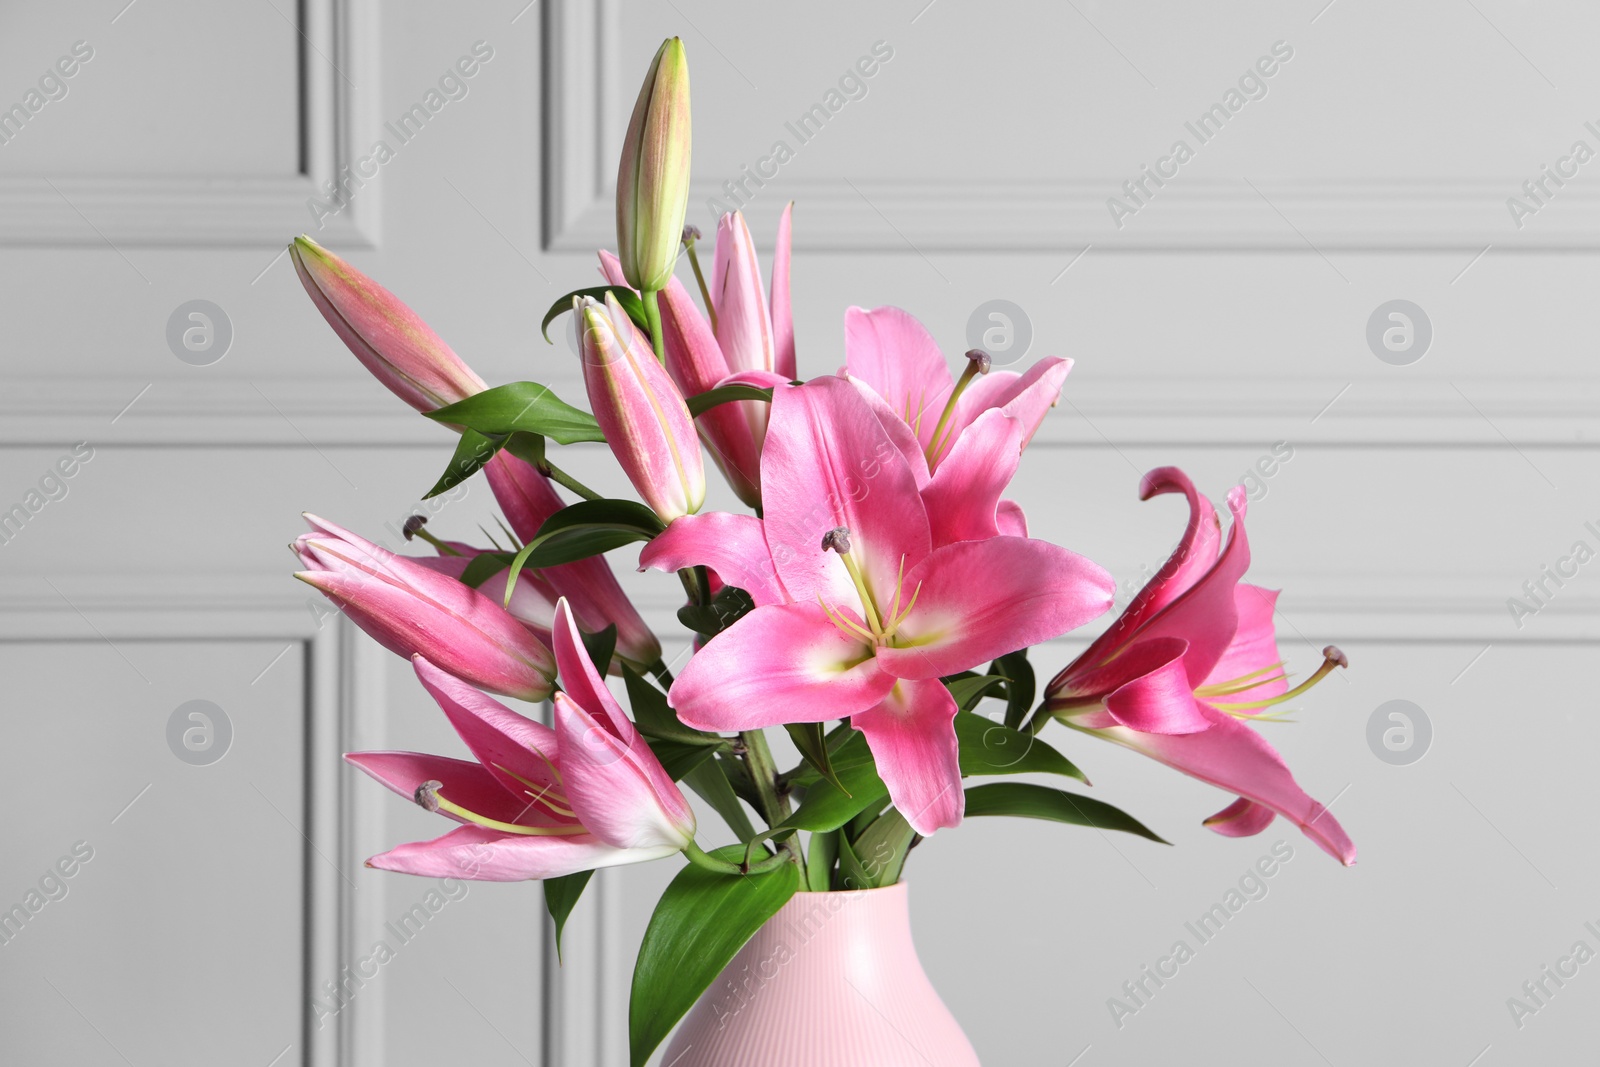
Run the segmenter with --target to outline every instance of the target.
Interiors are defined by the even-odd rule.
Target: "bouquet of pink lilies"
[[[795,893],[891,886],[919,840],[975,814],[1029,817],[1158,837],[1129,814],[1085,795],[1014,777],[1085,778],[1042,734],[1052,723],[1123,745],[1237,796],[1204,824],[1223,836],[1255,835],[1281,815],[1342,863],[1354,863],[1354,844],[1251,724],[1346,661],[1331,645],[1312,677],[1291,689],[1274,637],[1275,592],[1242,581],[1250,562],[1242,487],[1228,492],[1229,531],[1183,471],[1165,466],[1143,476],[1140,498],[1182,493],[1190,514],[1172,557],[1108,627],[1037,692],[1029,649],[1098,619],[1112,607],[1114,581],[1099,565],[1030,533],[1022,507],[1005,495],[1025,447],[1058,398],[1072,362],[1047,357],[1020,374],[992,369],[983,351],[969,351],[955,376],[928,330],[895,307],[846,311],[843,370],[800,381],[790,298],[790,210],[780,220],[768,290],[744,218],[722,216],[708,279],[685,226],[690,144],[687,69],[677,38],[657,53],[633,113],[617,180],[618,254],[599,253],[603,284],[562,297],[543,323],[572,312],[591,415],[531,381],[490,387],[397,297],[304,236],[291,245],[296,270],[319,311],[364,365],[398,396],[460,439],[433,496],[482,471],[503,513],[508,543],[486,548],[438,538],[414,518],[406,530],[434,546],[436,556],[400,556],[318,517],[295,544],[307,581],[384,647],[408,658],[472,756],[355,752],[347,760],[399,794],[457,824],[445,835],[373,856],[368,866],[415,875],[503,881],[541,879],[558,934],[594,869],[682,855],[688,862],[662,898],[641,949],[631,1009],[635,1062],[643,1060],[752,933]],[[638,568],[677,573],[688,598],[678,617],[692,633],[693,653],[674,678],[658,640],[620,587],[604,554],[641,541]],[[579,442],[605,442],[640,499],[606,499],[572,477],[551,453]],[[749,513],[702,511],[707,453]],[[701,844],[685,784],[720,816],[734,840]],[[779,767],[764,730],[783,726],[799,761]],[[488,695],[553,706],[543,722]],[[685,250],[702,304],[673,274]]]

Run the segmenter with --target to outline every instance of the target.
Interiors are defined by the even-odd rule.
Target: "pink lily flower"
[[[882,427],[861,391],[840,377],[776,388],[762,464],[764,518],[718,513],[681,518],[645,547],[640,565],[668,569],[703,563],[751,593],[757,607],[696,652],[668,694],[684,722],[708,730],[736,730],[845,717],[864,734],[895,805],[921,834],[960,823],[964,807],[951,695],[939,679],[1066,632],[1106,611],[1112,599],[1111,576],[1084,558],[1045,542],[1006,535],[941,544],[910,465]]]
[[[480,592],[413,559],[399,556],[322,519],[307,514],[313,532],[299,537],[293,547],[307,569],[294,575],[331,599],[355,624],[389,650],[406,657],[422,654],[450,673],[494,692],[531,701],[548,699],[557,671],[550,649],[497,602]]]
[[[591,406],[615,458],[640,495],[665,523],[698,510],[704,499],[705,484],[700,449],[692,419],[678,389],[651,351],[650,346],[611,294],[607,292],[605,305],[585,297],[574,300],[582,354],[583,375]]]
[[[845,315],[846,366],[843,372],[883,402],[874,406],[880,419],[907,426],[921,456],[920,463],[907,452],[914,469],[933,476],[956,451],[957,444],[986,411],[998,409],[1020,423],[1019,450],[1029,443],[1048,410],[1057,403],[1064,381],[1072,366],[1072,360],[1052,356],[1038,361],[1024,373],[991,370],[985,353],[969,353],[969,366],[959,379],[952,377],[937,344],[921,322],[900,308],[886,306],[870,310],[852,306]],[[999,511],[1002,527],[1009,534],[1026,537],[1026,524],[1019,506],[1007,500]]]
[[[396,792],[463,825],[438,838],[403,845],[367,860],[367,866],[423,876],[503,881],[550,878],[597,868],[649,861],[679,852],[694,840],[696,820],[685,798],[610,694],[589,660],[565,602],[558,605],[554,622],[556,655],[566,690],[555,695],[554,730],[518,714],[417,655],[413,661],[417,675],[471,751],[474,761],[408,752],[349,753],[345,759]]]
[[[1261,833],[1277,814],[1291,820],[1323,849],[1346,865],[1354,864],[1357,850],[1336,819],[1299,787],[1278,752],[1245,723],[1261,711],[1300,694],[1348,660],[1333,646],[1324,650],[1324,663],[1309,680],[1290,691],[1272,627],[1277,593],[1241,581],[1251,559],[1245,528],[1246,497],[1238,486],[1227,497],[1234,524],[1224,545],[1216,513],[1183,472],[1169,466],[1148,472],[1140,484],[1141,499],[1179,491],[1189,499],[1190,517],[1178,548],[1111,627],[1046,686],[1047,708],[1067,725],[1139,751],[1179,771],[1239,795],[1239,799],[1204,823],[1226,837]]]
[[[723,216],[719,224],[710,289],[717,318],[715,331],[683,285],[674,278],[660,292],[666,370],[685,396],[693,396],[735,381],[765,387],[796,378],[794,335],[789,288],[792,204],[786,207],[780,221],[769,297],[763,296],[759,265],[747,225],[739,212]],[[737,401],[713,408],[695,419],[699,433],[720,470],[741,501],[754,508],[760,504],[759,458],[769,416],[768,405],[759,401]],[[627,285],[619,260],[604,250],[600,254],[602,273],[611,285]]]
[[[565,597],[582,631],[596,634],[614,623],[617,628],[616,657],[642,675],[663,656],[660,643],[621,587],[604,556],[595,556],[540,570],[539,577],[557,597]],[[529,464],[505,452],[496,453],[483,471],[511,530],[525,543],[536,537],[542,524],[567,505],[549,479]],[[615,671],[620,674],[621,664],[614,664]]]
[[[497,574],[477,588],[485,594],[505,605],[507,611],[527,628],[547,647],[553,640],[551,621],[560,595],[538,570],[525,569],[520,572],[508,603],[506,599],[506,581],[509,570]],[[424,567],[460,581],[473,560],[485,550],[459,542],[441,542],[440,555],[432,557],[407,557]]]
[[[304,235],[291,242],[290,255],[302,283],[320,312],[357,358],[382,383],[413,408],[425,412],[460,401],[488,387],[418,315],[392,293]]]

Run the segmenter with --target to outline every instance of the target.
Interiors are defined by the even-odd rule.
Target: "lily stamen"
[[[1315,673],[1304,682],[1281,695],[1258,701],[1234,703],[1214,703],[1214,707],[1225,712],[1245,711],[1266,707],[1289,700],[1309,690],[1336,667],[1348,667],[1349,659],[1338,647],[1330,645],[1323,650],[1324,660]]]
[[[589,832],[581,825],[542,827],[527,826],[500,821],[479,814],[454,803],[442,795],[443,784],[435,779],[420,784],[415,792],[414,799],[418,805],[431,812],[446,812],[454,815],[469,823],[505,833],[533,836],[572,836]]]
[[[987,374],[992,365],[992,360],[988,353],[980,349],[973,349],[965,353],[969,363],[952,390],[924,453],[931,468],[945,445],[941,439],[962,394],[971,381],[980,375]]]
[[[1199,687],[1195,690],[1195,694],[1200,697],[1221,696],[1248,690],[1286,678],[1284,663],[1280,662],[1227,681]],[[1272,672],[1279,672],[1273,677],[1262,677]]]
[[[884,635],[884,629],[873,597],[857,562],[851,554],[850,529],[841,526],[828,531],[822,538],[821,547],[826,551],[834,551],[840,556],[855,586],[862,603],[867,624],[871,632],[869,639],[875,640]]]

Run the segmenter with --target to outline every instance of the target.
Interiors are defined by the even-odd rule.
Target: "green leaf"
[[[850,792],[839,779],[833,769],[822,723],[795,723],[785,724],[785,728],[801,754],[818,772],[825,779],[843,792]]]
[[[908,852],[917,834],[899,810],[891,807],[865,830],[853,843],[852,848],[862,868],[871,880],[865,885],[848,888],[877,888],[895,884],[900,878]]]
[[[837,881],[839,889],[846,890],[866,888],[872,886],[872,877],[856,855],[847,837],[841,833],[836,835],[838,839],[838,857],[839,867]]]
[[[636,531],[652,536],[663,531],[665,526],[653,510],[640,502],[622,499],[581,500],[562,508],[545,520],[534,538],[535,542],[554,533],[578,529],[623,529]]]
[[[1023,649],[1003,656],[993,662],[989,673],[1007,678],[1006,690],[1007,708],[1004,720],[1007,725],[1014,728],[1021,726],[1031,708],[1036,692],[1036,681],[1035,674],[1027,658],[1027,650]]]
[[[578,289],[562,296],[555,301],[541,322],[541,333],[547,343],[555,343],[548,337],[548,326],[562,313],[572,310],[572,298],[581,296],[603,301],[607,292],[612,293],[635,324],[648,334],[649,330],[642,302],[637,294],[631,288],[608,285]]]
[[[706,637],[716,636],[754,608],[753,600],[747,591],[733,586],[724,586],[707,606],[691,604],[679,609],[678,618],[686,627]]]
[[[831,874],[838,857],[840,836],[840,832],[813,833],[806,859],[807,884],[810,891],[825,892],[831,888]]]
[[[772,402],[773,389],[769,387],[759,387],[742,383],[735,383],[714,388],[687,398],[685,402],[692,416],[697,417],[706,411],[721,404],[741,400],[750,400]]]
[[[674,782],[682,780],[715,755],[717,749],[711,746],[691,744],[676,741],[655,739],[646,736],[646,742]]]
[[[783,826],[815,832],[837,830],[869,805],[886,797],[887,789],[869,758],[867,762],[841,766],[836,762],[834,768],[838,784],[820,779],[807,788],[806,795],[796,811],[785,820]]]
[[[966,813],[967,817],[1000,815],[1033,818],[1131,833],[1164,844],[1168,843],[1132,816],[1109,804],[1087,797],[1029,783],[1005,782],[974,786],[966,790]]]
[[[1087,782],[1083,772],[1057,750],[1035,736],[971,712],[958,712],[954,721],[959,747],[960,764],[963,775],[970,776],[1042,773],[1063,775]]]
[[[1004,684],[1006,680],[996,675],[973,675],[966,677],[962,677],[945,683],[960,711],[970,711],[988,691]]]
[[[615,649],[618,630],[616,624],[612,623],[598,633],[579,632],[587,652],[598,673],[603,677],[608,673]]]
[[[645,931],[633,977],[629,1016],[631,1067],[643,1067],[653,1051],[746,942],[769,919],[795,894],[799,881],[798,867],[785,863],[767,874],[738,876],[713,873],[692,865],[681,870],[663,893]],[[732,864],[742,861],[743,846],[729,846],[711,854]]]
[[[524,381],[493,387],[450,405],[425,413],[430,418],[443,422],[466,426],[487,435],[507,435],[517,431],[547,436],[562,444],[570,444],[581,441],[605,441],[604,435],[593,416],[562,401],[547,387],[538,383]]]
[[[486,435],[469,428],[462,432],[446,470],[422,499],[429,499],[448,491],[461,483],[481,469],[505,445],[505,437],[501,435]]]
[[[701,762],[682,778],[724,821],[732,833],[742,841],[752,839],[757,834],[727,777],[723,761],[716,759]]]
[[[555,935],[559,962],[561,949],[561,939],[565,924],[594,872],[589,870],[565,876],[545,879],[543,883],[546,906],[555,926]]]
[[[473,558],[463,572],[460,581],[474,588],[478,588],[496,574],[504,570],[509,564],[512,554],[504,552],[483,552]]]
[[[624,664],[623,675],[634,720],[639,730],[648,738],[704,747],[713,747],[726,743],[719,736],[697,730],[682,723],[669,705],[666,694],[641,675]]]

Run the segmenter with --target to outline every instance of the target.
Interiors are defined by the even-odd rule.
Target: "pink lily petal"
[[[1262,679],[1259,685],[1215,698],[1223,703],[1245,703],[1273,698],[1288,691],[1288,682],[1281,668],[1282,658],[1277,647],[1273,622],[1279,592],[1241,582],[1236,586],[1234,598],[1239,625],[1234,639],[1202,684],[1214,686],[1252,675]]]
[[[894,679],[877,668],[870,644],[841,632],[821,606],[813,602],[759,607],[710,641],[692,657],[669,691],[669,700],[684,722],[703,730],[734,731],[794,722],[818,722],[854,715],[880,702],[894,685]]]
[[[860,598],[841,558],[820,546],[823,535],[835,527],[849,528],[853,557],[858,560],[871,590],[890,599],[904,567],[908,572],[928,554],[931,543],[927,517],[908,463],[887,437],[861,393],[845,379],[824,376],[802,386],[780,386],[774,392],[772,416],[762,459],[766,540],[783,585],[796,601],[812,601],[820,595],[828,604],[862,609]]]
[[[548,583],[537,577],[537,572],[523,570],[519,576],[506,610],[546,644],[552,639],[549,624],[558,595]],[[460,581],[479,550],[453,556],[417,557],[415,563]],[[510,570],[505,570],[490,578],[478,587],[483,593],[503,601]]]
[[[997,528],[1002,535],[1028,537],[1028,528],[1026,518],[1022,508],[1017,502],[1010,500],[1001,500],[997,509],[996,520]]]
[[[1276,816],[1271,809],[1240,796],[1220,812],[1204,820],[1202,824],[1220,835],[1230,837],[1244,837],[1258,835],[1268,827]]]
[[[1163,637],[1137,642],[1122,650],[1112,659],[1098,667],[1076,671],[1052,689],[1052,696],[1060,698],[1061,710],[1087,709],[1122,687],[1144,675],[1182,657],[1187,649],[1187,643],[1179,638]]]
[[[648,543],[640,553],[640,569],[651,568],[671,572],[692,566],[703,565],[713,568],[722,582],[745,589],[757,605],[788,603],[792,599],[786,593],[771,562],[761,520],[753,516],[722,512],[709,512],[679,518]]]
[[[959,826],[964,812],[965,795],[962,788],[957,739],[952,721],[958,707],[948,690],[937,678],[922,680],[899,680],[879,704],[851,716],[851,725],[865,735],[879,773],[895,806],[917,832],[927,837],[940,828]]]
[[[963,432],[921,493],[932,531],[932,544],[937,547],[959,541],[989,538],[1000,533],[998,518],[1000,498],[1016,472],[1020,460],[1022,424],[999,409],[989,409]]]
[[[580,823],[603,842],[616,847],[634,849],[666,846],[680,850],[694,839],[696,820],[687,802],[648,747],[641,742],[636,748],[617,736],[611,728],[563,692],[554,696],[556,729],[563,756],[565,794]]]
[[[426,782],[437,781],[443,784],[438,793],[454,803],[483,816],[502,822],[531,826],[549,826],[570,825],[574,820],[554,815],[507,791],[497,777],[476,762],[411,752],[359,752],[346,754],[344,759],[407,800],[414,800],[418,788]],[[442,808],[438,813],[457,822],[466,821]]]
[[[1113,668],[1127,660],[1140,660],[1138,673],[1104,698],[1104,706],[1116,722],[1131,729],[1154,734],[1189,734],[1207,729],[1210,724],[1203,707],[1196,698],[1183,663],[1187,643],[1173,638],[1155,638],[1137,643],[1108,665]]]
[[[420,655],[412,658],[414,669],[423,686],[435,700],[478,762],[518,804],[536,804],[549,809],[549,799],[560,792],[560,775],[555,771],[560,758],[556,732],[515,712],[444,671]],[[525,821],[520,817],[508,821]]]
[[[881,427],[897,450],[901,453],[912,472],[918,489],[925,489],[930,479],[930,472],[922,444],[911,429],[876,391],[863,380],[851,376],[846,372],[841,372],[840,376],[854,384],[877,418]]]
[[[855,307],[847,309],[845,324],[846,361],[849,374],[866,382],[886,400],[892,410],[908,424],[924,447],[928,445],[954,383],[938,345],[923,325],[906,311],[886,305],[872,310]]]
[[[613,624],[617,625],[617,656],[641,672],[661,658],[661,645],[621,587],[604,556],[595,556],[542,570],[539,574],[557,595],[567,597],[582,629],[594,634]],[[524,543],[535,538],[543,522],[566,505],[547,478],[529,464],[501,451],[486,465],[485,474],[510,527]]]
[[[793,201],[784,207],[779,221],[771,276],[770,305],[775,351],[774,369],[778,374],[791,381],[797,379],[795,345],[790,286]]]
[[[993,371],[970,384],[959,399],[952,420],[957,431],[962,432],[987,410],[998,408],[1019,421],[1022,427],[1022,448],[1030,442],[1049,410],[1058,403],[1063,384],[1073,365],[1073,360],[1051,356],[1040,360],[1023,373]]]
[[[1155,577],[1144,586],[1116,621],[1081,654],[1063,674],[1102,663],[1120,647],[1133,639],[1140,629],[1158,613],[1194,585],[1216,562],[1222,543],[1221,529],[1211,504],[1196,489],[1186,474],[1173,466],[1151,470],[1140,480],[1140,500],[1175,491],[1183,492],[1189,502],[1190,516],[1178,545]]]
[[[1109,574],[1087,559],[1045,541],[999,536],[985,540],[957,542],[938,549],[907,573],[903,588],[907,603],[915,592],[915,603],[899,626],[895,647],[878,649],[878,660],[885,671],[900,678],[932,679],[969,669],[1004,654],[1059,636],[1105,612],[1111,605],[1114,586]]]
[[[1138,637],[1177,636],[1189,642],[1184,664],[1191,678],[1202,679],[1208,676],[1219,662],[1236,635],[1238,622],[1234,591],[1250,564],[1250,552],[1244,524],[1247,502],[1243,486],[1235,486],[1228,494],[1228,504],[1234,520],[1227,543],[1214,566],[1185,591],[1149,620],[1138,632]]]
[[[1203,710],[1212,725],[1202,732],[1178,735],[1147,734],[1117,726],[1094,731],[1098,735],[1139,751],[1181,772],[1255,802],[1292,821],[1325,851],[1348,866],[1356,862],[1356,848],[1335,818],[1298,786],[1280,755],[1249,726],[1224,713],[1208,707]]]
[[[426,877],[505,882],[553,878],[592,869],[650,861],[668,856],[679,850],[666,845],[640,850],[619,849],[605,844],[592,835],[558,836],[528,836],[503,833],[482,827],[466,825],[430,841],[405,844],[367,860],[369,867]]]
[[[709,286],[717,314],[716,337],[731,371],[758,370],[775,371],[776,362],[773,332],[753,240],[741,212],[722,215],[718,228],[713,273]]]

